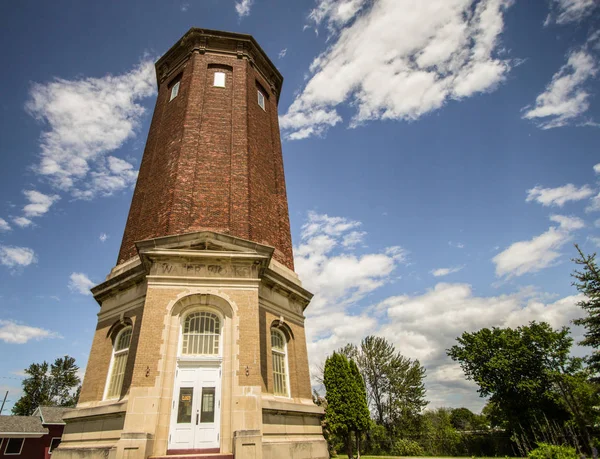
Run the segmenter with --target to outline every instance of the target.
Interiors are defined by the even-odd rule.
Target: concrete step
[[[195,453],[185,454],[169,453],[168,455],[154,456],[150,456],[149,459],[179,459],[177,458],[186,459],[234,459],[233,454],[213,453]]]

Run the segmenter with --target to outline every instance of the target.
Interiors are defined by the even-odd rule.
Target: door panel
[[[180,366],[177,373],[174,389],[174,397],[172,408],[169,449],[194,449],[215,448],[219,447],[220,411],[220,367],[190,367]]]

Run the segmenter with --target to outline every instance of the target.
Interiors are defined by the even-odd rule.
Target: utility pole
[[[7,390],[4,397],[2,404],[0,408],[0,415],[1,415],[7,398],[9,391]]]

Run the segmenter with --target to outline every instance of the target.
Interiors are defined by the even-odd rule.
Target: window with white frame
[[[279,330],[275,329],[271,329],[271,345],[273,374],[273,381],[274,385],[273,389],[274,395],[289,397],[288,369],[287,354],[287,343],[284,334]]]
[[[113,399],[118,398],[121,394],[124,378],[126,366],[132,334],[132,327],[130,326],[121,330],[116,336],[113,347],[113,352],[109,374],[107,387],[105,395],[105,399]]]
[[[169,101],[172,101],[178,94],[180,86],[180,80],[179,80],[171,86],[170,99]]]
[[[216,314],[205,311],[199,311],[187,315],[183,323],[182,338],[182,355],[219,355],[220,333],[220,319]]]
[[[266,111],[265,104],[265,97],[263,93],[259,90],[257,90],[258,96],[258,104],[262,109]]]
[[[48,452],[50,454],[52,454],[53,450],[57,448],[60,445],[61,441],[61,437],[54,437],[51,439],[51,443]]]
[[[6,446],[4,451],[4,455],[20,455],[24,444],[24,438],[8,438],[6,444]]]
[[[225,87],[226,77],[225,73],[221,72],[215,72],[214,75],[214,81],[213,86],[218,87]]]

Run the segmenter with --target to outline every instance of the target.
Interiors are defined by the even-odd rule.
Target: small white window
[[[4,455],[20,455],[24,444],[24,438],[9,438],[7,442],[6,447],[4,453]]]
[[[258,104],[262,109],[266,111],[265,104],[265,97],[263,94],[259,89],[258,91]]]
[[[132,333],[132,327],[127,327],[120,331],[115,340],[113,348],[113,355],[111,361],[111,365],[108,377],[107,386],[104,399],[112,399],[119,398],[122,390],[128,354]]]
[[[288,361],[287,360],[287,342],[285,337],[282,332],[276,329],[271,329],[271,342],[273,379],[274,385],[273,391],[274,395],[289,397]]]
[[[54,437],[51,439],[51,443],[48,452],[50,454],[52,454],[53,450],[57,448],[60,445],[61,441],[61,437]]]
[[[180,85],[180,81],[178,81],[172,86],[171,90],[170,101],[174,99],[178,94]]]
[[[225,77],[225,73],[221,72],[215,72],[214,75],[214,86],[217,87],[225,87],[225,83],[226,79]]]

